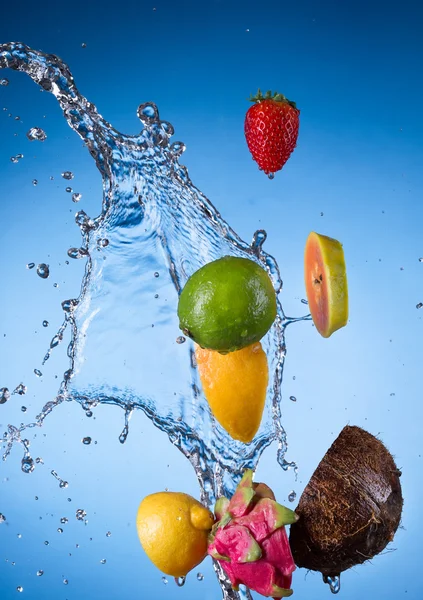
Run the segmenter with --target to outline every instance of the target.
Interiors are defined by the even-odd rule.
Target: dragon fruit
[[[247,469],[231,500],[224,497],[218,499],[215,506],[215,515],[217,520],[210,533],[208,543],[208,554],[220,563],[230,580],[232,586],[236,591],[241,583],[264,596],[276,598],[290,597],[293,592],[291,588],[292,574],[295,567],[284,525],[295,523],[299,519],[295,512],[277,503],[271,489],[263,483],[253,483],[253,472]]]

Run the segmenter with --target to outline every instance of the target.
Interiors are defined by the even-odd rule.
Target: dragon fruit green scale
[[[293,593],[291,589],[292,573],[295,567],[284,526],[295,522],[299,519],[295,512],[277,503],[272,491],[267,485],[260,483],[253,483],[253,471],[246,470],[231,500],[223,497],[218,499],[215,508],[216,522],[211,531],[208,543],[208,553],[219,562],[229,578],[233,588],[237,589],[242,584],[264,596],[275,598],[289,597]]]

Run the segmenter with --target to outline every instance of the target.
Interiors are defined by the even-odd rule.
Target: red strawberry
[[[294,103],[281,94],[277,93],[273,94],[269,91],[263,96],[259,89],[257,95],[249,99],[255,104],[247,111],[244,128],[247,144],[253,158],[257,163],[260,169],[264,171],[270,178],[274,178],[274,173],[282,168],[296,146],[299,128],[299,111]]]

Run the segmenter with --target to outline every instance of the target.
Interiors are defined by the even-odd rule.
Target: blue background
[[[345,424],[357,424],[382,437],[403,470],[404,514],[391,551],[342,575],[341,598],[423,597],[420,576],[423,412],[421,400],[422,314],[415,306],[423,300],[423,207],[423,120],[421,115],[422,9],[418,2],[313,2],[253,1],[175,2],[161,0],[119,3],[9,3],[0,21],[0,41],[21,41],[35,48],[59,55],[70,67],[79,89],[120,132],[135,133],[140,129],[135,110],[141,102],[153,100],[188,148],[183,160],[194,183],[212,200],[232,227],[247,241],[258,227],[267,229],[266,250],[277,258],[285,285],[281,297],[286,314],[298,316],[305,312],[302,265],[304,241],[311,229],[343,241],[347,261],[350,293],[350,320],[348,326],[328,340],[321,339],[309,322],[294,324],[287,331],[288,353],[284,376],[282,413],[289,443],[287,459],[299,463],[298,479],[278,468],[273,446],[265,452],[256,476],[273,486],[280,501],[286,502],[289,491],[301,492],[323,454]],[[142,414],[134,415],[127,444],[118,442],[124,416],[117,408],[99,407],[95,420],[86,418],[78,405],[66,404],[56,410],[32,439],[31,450],[46,463],[29,476],[20,471],[21,454],[16,448],[7,462],[0,464],[0,510],[8,519],[0,527],[0,598],[17,598],[16,587],[22,584],[24,597],[34,599],[143,597],[217,600],[221,596],[208,560],[190,575],[184,588],[162,584],[160,573],[148,562],[138,542],[133,519],[142,496],[166,488],[198,495],[197,481],[189,463]],[[29,387],[26,396],[15,396],[0,408],[1,432],[7,424],[30,420],[58,390],[54,374],[61,374],[67,366],[65,342],[49,360],[49,376],[37,379],[32,370],[39,367],[52,335],[62,321],[61,300],[78,295],[84,261],[67,261],[66,249],[79,245],[80,235],[73,218],[78,207],[94,217],[101,209],[101,179],[80,140],[68,127],[53,96],[43,93],[22,73],[1,72],[11,84],[0,88],[1,273],[0,316],[0,386],[14,387],[22,381]],[[296,101],[302,115],[298,146],[285,168],[270,182],[252,163],[243,136],[243,117],[249,105],[246,98],[259,87],[277,89]],[[329,598],[329,591],[317,574],[298,571],[294,579],[295,598]],[[59,174],[66,169],[76,173],[70,185],[84,195],[79,205],[74,205]],[[51,278],[42,280],[25,266],[29,261],[50,263]],[[29,142],[24,135],[31,126],[42,126],[49,136],[46,143]],[[88,525],[74,519],[77,507],[87,510]],[[60,489],[51,469],[70,482],[68,489]],[[70,519],[62,534],[56,532],[64,515]],[[9,160],[20,151],[25,157],[16,165]],[[89,447],[80,443],[86,434],[94,440]],[[203,582],[196,579],[197,570],[204,574]]]

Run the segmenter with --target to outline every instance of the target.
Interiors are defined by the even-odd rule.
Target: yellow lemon
[[[172,492],[160,492],[145,497],[139,505],[136,522],[139,539],[146,553],[155,566],[168,575],[175,577],[180,577],[184,576],[205,558],[207,551],[207,540],[208,534],[214,523],[213,514],[199,502],[187,494]]]
[[[247,443],[253,439],[259,428],[265,403],[268,380],[268,365],[266,355],[259,341],[247,347],[224,355],[216,351],[196,347],[196,358],[203,390],[215,418],[234,439]]]

